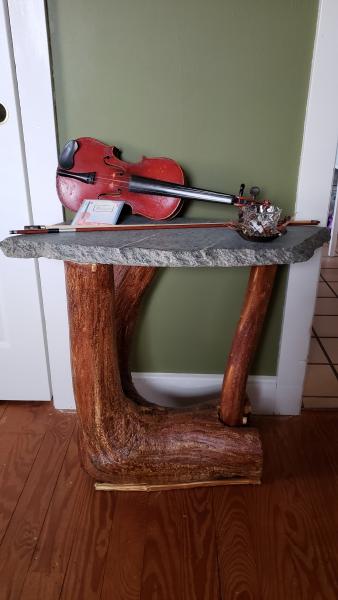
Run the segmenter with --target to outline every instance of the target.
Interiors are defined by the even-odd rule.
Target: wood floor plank
[[[306,584],[318,597],[329,598],[338,598],[338,574],[337,570],[338,558],[338,545],[337,541],[338,521],[337,502],[338,492],[337,479],[332,471],[332,465],[325,455],[323,442],[317,434],[317,426],[312,419],[297,418],[290,421],[287,432],[283,432],[280,447],[280,451],[284,466],[291,463],[295,464],[292,471],[294,490],[302,494],[303,499],[297,499],[297,508],[307,513],[310,526],[310,542],[308,552],[312,551],[312,561],[316,565],[309,567],[309,577],[302,565],[302,578],[307,580]],[[301,531],[301,524],[298,518],[297,528]]]
[[[212,489],[213,497],[216,532],[216,537],[221,593],[224,600],[243,598],[247,600],[259,600],[261,596],[257,573],[257,568],[251,534],[246,501],[245,503],[246,486],[235,488]]]
[[[109,543],[110,533],[113,521],[116,496],[112,493],[96,492],[94,488],[94,482],[88,478],[86,482],[85,497],[78,523],[77,532],[73,545],[61,593],[60,600],[96,600],[100,598]]]
[[[170,600],[174,598],[180,600],[217,600],[221,597],[219,585],[212,498],[212,492],[210,488],[201,488],[187,491],[158,492],[153,494],[149,508],[148,528],[145,547],[141,595],[141,600]]]
[[[57,412],[49,405],[10,403],[0,417],[0,531],[3,535],[0,551],[0,600],[123,600],[301,600],[338,600],[338,413],[307,413],[297,418],[255,418],[262,432],[265,459],[263,485],[148,493],[95,492],[92,481],[82,472],[78,462],[75,439],[72,435],[74,416]]]
[[[261,425],[261,431],[263,439],[264,463],[263,482],[259,489],[250,490],[246,497],[246,504],[257,570],[257,577],[262,600],[280,600],[285,599],[285,583],[281,584],[281,579],[286,579],[286,588],[290,580],[290,575],[289,560],[291,556],[285,555],[285,528],[281,516],[281,509],[279,505],[282,500],[282,484],[278,482],[280,478],[276,461],[276,454],[275,447],[276,443],[271,445],[271,440],[269,436],[269,424],[266,429],[264,421]],[[295,600],[294,590],[289,590],[290,594],[286,597]],[[284,561],[284,566],[280,560],[281,556]],[[276,473],[277,482],[274,477]]]
[[[308,469],[300,448],[295,442],[295,430],[291,419],[277,422],[270,419],[263,424],[263,447],[267,448],[263,484],[259,489],[248,489],[246,493],[248,514],[251,521],[251,529],[262,599],[291,600],[305,600],[312,598],[332,600],[338,597],[337,578],[335,574],[336,557],[328,562],[327,542],[332,547],[333,539],[329,541],[323,533],[323,521],[315,520],[318,515],[309,499],[313,488],[313,472],[308,479],[304,474]],[[297,431],[297,421],[293,421],[295,426]]]
[[[121,492],[116,494],[116,501],[112,526],[110,534],[109,548],[106,559],[104,579],[101,596],[101,600],[140,600],[141,583],[144,555],[145,539],[149,514],[150,494],[145,492]]]
[[[302,417],[295,419],[290,429],[290,433],[287,438],[283,435],[284,445],[282,449],[283,458],[290,461],[292,456],[299,456],[299,468],[294,474],[295,481],[306,490],[306,503],[311,516],[314,539],[323,564],[321,578],[316,582],[322,591],[322,595],[331,594],[338,598],[338,542],[337,538],[338,524],[338,507],[337,503],[338,491],[337,469],[338,465],[338,443],[331,454],[332,444],[327,442],[327,428],[324,439],[321,437],[317,419],[312,418],[308,419]],[[338,420],[336,420],[333,434],[336,439]],[[290,438],[291,443],[287,443]]]
[[[30,434],[4,433],[2,432],[0,436],[0,538],[0,545],[2,541],[28,477],[43,439],[43,434]]]
[[[9,404],[5,401],[0,401],[0,421],[7,407],[7,404]]]
[[[308,491],[307,498],[312,508],[314,521],[321,537],[322,552],[326,552],[328,556],[327,565],[335,575],[334,581],[337,588],[336,593],[338,598],[338,573],[337,569],[338,559],[338,542],[337,538],[338,526],[338,441],[337,437],[338,415],[330,416],[328,412],[323,419],[314,414],[303,416],[297,429],[298,436],[295,440],[295,446],[290,448],[290,452],[297,452],[301,454],[303,463],[302,472],[297,475],[297,479],[305,479]]]
[[[30,564],[34,551],[54,489],[74,427],[74,418],[57,412],[54,416],[54,422],[46,432],[35,461],[17,505],[0,547],[0,579],[3,583],[0,590],[0,599],[10,600],[19,598],[26,574]]]
[[[317,460],[323,459],[325,469],[324,472],[329,477],[333,475],[338,476],[338,438],[337,434],[338,426],[338,413],[336,412],[327,411],[327,412],[304,413],[304,419],[310,420],[315,434],[315,439],[318,438],[318,442],[316,444],[316,456]],[[334,478],[334,482],[336,485],[336,481]]]
[[[0,435],[2,432],[11,433],[32,433],[36,434],[45,432],[48,425],[52,423],[55,415],[57,413],[50,402],[8,402],[6,409],[0,419]]]
[[[34,553],[33,558],[22,589],[20,600],[42,599],[57,600],[60,596],[61,591],[74,539],[76,535],[80,511],[85,497],[85,489],[88,485],[88,478],[81,468],[79,461],[77,442],[77,430],[72,437],[55,489]]]

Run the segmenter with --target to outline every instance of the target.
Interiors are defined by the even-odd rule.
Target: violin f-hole
[[[116,170],[116,175],[120,176],[124,176],[126,173],[126,171],[119,165],[115,163],[110,163],[109,160],[112,157],[108,155],[109,156],[105,156],[103,160],[106,165]]]

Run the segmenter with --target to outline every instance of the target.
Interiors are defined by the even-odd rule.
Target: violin
[[[259,188],[251,188],[252,198],[245,198],[241,195],[244,189],[244,184],[241,185],[239,195],[227,194],[184,186],[184,175],[180,165],[170,158],[148,158],[144,156],[140,162],[130,163],[121,160],[119,150],[114,146],[109,146],[93,138],[84,137],[67,141],[59,157],[59,165],[57,169],[57,190],[59,198],[63,205],[73,211],[77,211],[84,199],[93,198],[121,200],[130,206],[132,213],[152,219],[160,220],[174,217],[181,208],[182,200],[187,198],[235,205],[240,206],[248,202],[255,202],[255,197],[259,192]]]

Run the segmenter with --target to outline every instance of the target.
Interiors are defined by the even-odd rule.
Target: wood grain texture
[[[254,484],[255,485],[260,484],[260,481],[241,478],[233,478],[231,479],[193,482],[187,483],[178,483],[155,485],[157,484],[119,484],[103,483],[97,482],[94,484],[97,491],[112,491],[129,492],[133,491],[144,492],[150,492],[171,490],[178,489],[190,489],[202,487],[217,487]]]
[[[54,422],[45,434],[37,457],[30,472],[24,488],[20,496],[14,513],[7,528],[0,547],[0,581],[5,581],[0,589],[0,599],[15,599],[19,597],[34,551],[64,458],[69,442],[69,438],[74,426],[74,421],[70,416],[59,414],[54,417]]]
[[[8,403],[5,401],[0,401],[0,421],[7,407]]]
[[[243,487],[236,490],[230,489],[212,489],[215,524],[217,551],[219,567],[220,586],[223,599],[233,599],[242,598],[246,600],[258,600],[260,596],[260,589],[257,574],[257,568],[251,534],[251,524],[248,514],[245,495],[245,490]]]
[[[111,483],[141,483],[152,484],[175,483],[239,477],[259,481],[262,465],[262,453],[258,431],[248,428],[227,428],[218,418],[217,407],[201,407],[197,409],[166,409],[140,405],[124,393],[119,365],[114,303],[114,286],[113,265],[80,265],[69,262],[66,266],[67,290],[71,346],[73,381],[80,425],[80,448],[83,464],[88,473],[96,480]]]
[[[27,480],[42,442],[43,434],[26,434],[6,433],[2,432],[0,436],[0,542],[1,543],[11,520],[14,511]]]
[[[32,434],[45,433],[49,425],[53,425],[55,422],[55,412],[50,402],[9,402],[7,406],[6,410],[0,419],[0,432],[13,433],[27,434],[32,433]]]
[[[325,481],[326,469],[322,458],[320,466],[311,460],[311,447],[314,437],[311,433],[311,428],[307,427],[306,444],[302,431],[303,421],[290,418],[279,421],[278,428],[271,419],[262,420],[261,428],[264,441],[271,450],[267,457],[261,494],[257,495],[254,489],[246,489],[245,493],[249,523],[259,523],[259,527],[251,527],[251,535],[257,567],[261,598],[281,600],[288,598],[292,600],[305,600],[309,598],[334,599],[338,597],[338,586],[337,569],[333,566],[338,564],[336,526],[337,520],[336,495],[330,494],[328,489],[322,494],[321,489]],[[307,457],[302,445],[310,452]]]
[[[142,580],[142,590],[140,600],[170,600],[174,598],[189,600],[221,599],[218,577],[218,564],[216,551],[214,521],[213,514],[211,489],[199,489],[198,490],[161,492],[152,495],[148,524],[147,536],[144,555],[144,568]]]
[[[78,508],[80,512],[77,527],[76,537],[73,544],[59,600],[93,600],[101,597],[101,593],[104,575],[115,506],[115,494],[96,494],[93,484],[88,477],[83,495],[82,506]]]
[[[114,511],[114,515],[110,535],[110,542],[107,554],[101,597],[102,600],[140,600],[142,576],[144,565],[144,550],[149,518],[151,513],[151,497],[145,493],[125,493],[121,494],[117,493]]]
[[[337,507],[338,487],[338,412],[305,414],[299,417],[253,417],[261,432],[266,453],[266,460],[262,485],[144,493],[95,492],[93,485],[76,460],[72,426],[65,427],[64,416],[52,410],[51,421],[44,424],[44,406],[26,407],[14,406],[17,422],[28,426],[29,432],[21,435],[26,439],[43,439],[10,518],[7,532],[0,547],[0,600],[55,600],[61,597],[70,600],[146,599],[155,600],[177,599],[230,600],[335,600],[338,596],[338,511]],[[7,506],[19,480],[16,468],[10,468],[0,488],[1,504]],[[16,433],[3,427],[0,437],[2,451]],[[27,452],[30,444],[22,441],[22,453]],[[68,414],[67,419],[74,422],[76,416]],[[7,422],[14,429],[14,419]],[[8,456],[15,445],[10,443]],[[75,494],[76,480],[80,483]]]
[[[258,343],[269,303],[278,265],[252,266],[250,273],[249,281],[238,325],[233,340],[227,363],[222,387],[220,409],[220,417],[225,424],[233,426],[242,424],[246,400],[246,388],[249,371]]]
[[[49,403],[24,403],[24,411],[22,403],[5,403],[5,408],[0,419],[0,540],[0,545],[5,534],[13,513],[18,502],[32,468],[43,439],[46,429],[52,422],[54,414]]]
[[[25,581],[20,598],[29,600],[33,598],[45,598],[50,600],[59,598],[68,564],[73,543],[76,536],[80,510],[88,483],[88,478],[79,467],[79,462],[77,442],[77,432],[74,432],[67,451],[43,525]]]
[[[141,303],[158,270],[156,267],[134,267],[120,266],[114,265],[115,308],[116,322],[116,337],[117,351],[122,388],[125,395],[139,404],[144,405],[152,405],[138,393],[133,384],[130,367],[130,354],[132,339],[134,332]]]

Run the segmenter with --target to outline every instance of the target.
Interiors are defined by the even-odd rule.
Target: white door
[[[51,398],[40,289],[39,273],[37,261],[5,258],[0,251],[0,400],[47,400]],[[0,173],[1,183],[0,238],[6,237],[10,229],[23,226],[31,221],[31,212],[18,95],[9,24],[7,2],[0,0],[0,70],[1,74],[0,109]]]

